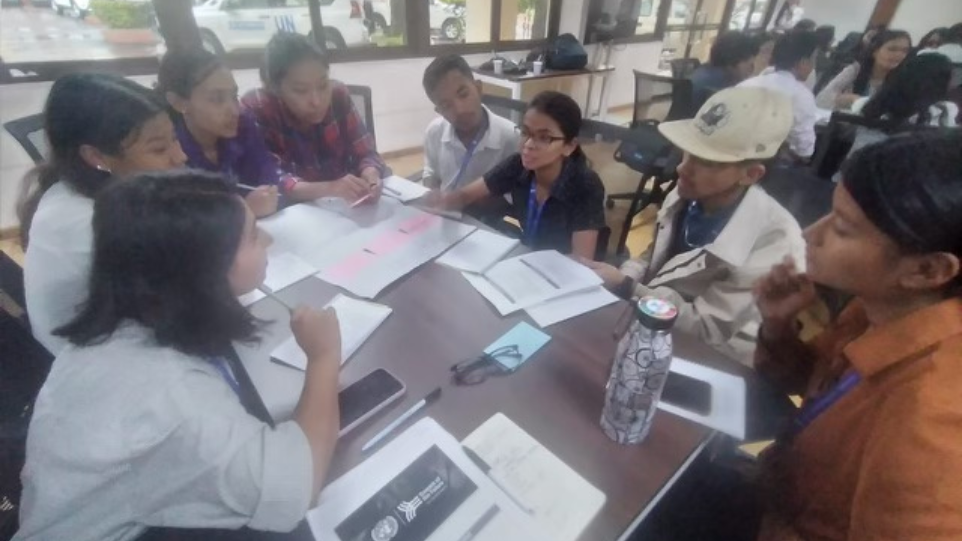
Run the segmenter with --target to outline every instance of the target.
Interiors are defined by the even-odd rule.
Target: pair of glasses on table
[[[490,377],[509,374],[516,371],[521,366],[522,356],[517,345],[502,346],[494,351],[483,353],[478,357],[459,362],[451,367],[452,376],[456,385],[475,385],[481,383]]]

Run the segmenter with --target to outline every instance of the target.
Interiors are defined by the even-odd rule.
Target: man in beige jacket
[[[763,162],[775,156],[793,126],[793,108],[789,98],[765,88],[732,88],[720,91],[705,103],[694,119],[662,123],[658,130],[684,153],[676,189],[667,198],[658,216],[654,242],[641,257],[626,262],[620,269],[604,263],[583,261],[604,279],[606,286],[625,298],[654,296],[671,301],[680,309],[675,329],[695,336],[727,356],[751,366],[760,317],[752,295],[753,283],[788,256],[804,262],[804,242],[797,221],[780,204],[755,185],[767,171]]]

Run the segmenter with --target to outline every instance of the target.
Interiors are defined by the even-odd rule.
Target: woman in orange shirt
[[[767,507],[759,540],[945,541],[962,539],[962,277],[962,136],[956,131],[896,137],[857,152],[843,168],[843,179],[835,194],[832,213],[807,230],[807,273],[798,273],[791,261],[777,267],[755,287],[763,322],[756,357],[756,369],[788,393],[802,394],[806,400],[796,419],[761,460]],[[831,326],[811,344],[803,344],[796,336],[796,316],[815,301],[815,282],[851,294],[855,299]]]

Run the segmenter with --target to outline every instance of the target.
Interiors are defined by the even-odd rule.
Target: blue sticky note
[[[525,322],[520,322],[485,349],[485,353],[490,354],[501,348],[509,346],[517,346],[520,357],[499,356],[497,360],[507,369],[512,371],[518,368],[546,344],[551,337],[538,329]]]

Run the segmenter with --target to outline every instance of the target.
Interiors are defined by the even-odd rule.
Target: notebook
[[[555,541],[576,541],[602,508],[606,500],[605,494],[593,486],[550,451],[503,414],[499,413],[489,419],[467,437],[462,444],[475,452],[491,467],[490,475],[495,478],[521,502],[533,510],[534,521]]]
[[[393,174],[384,180],[383,191],[384,195],[397,199],[405,203],[419,198],[427,194],[430,190],[424,186]]]
[[[350,358],[377,329],[392,312],[390,307],[375,303],[354,299],[339,293],[327,306],[335,309],[339,320],[340,326],[342,346],[342,366]],[[275,349],[271,355],[273,360],[304,371],[307,365],[306,355],[292,336]]]

